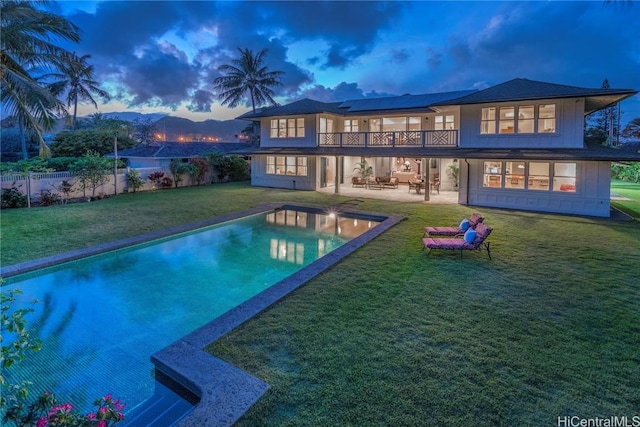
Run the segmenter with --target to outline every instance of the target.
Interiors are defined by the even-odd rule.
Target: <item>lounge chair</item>
[[[469,228],[475,229],[478,224],[483,222],[484,217],[477,213],[473,213],[468,220],[464,218],[458,226],[440,227],[435,227],[429,226],[424,228],[424,237],[431,236],[451,236],[462,235]],[[468,222],[467,226],[464,222]]]
[[[483,223],[479,223],[475,230],[469,229],[465,234],[463,238],[446,237],[442,238],[438,238],[426,237],[422,239],[424,247],[424,249],[429,249],[428,256],[433,249],[450,250],[460,250],[461,257],[464,250],[481,250],[486,249],[489,258],[491,261],[490,246],[490,242],[486,241],[492,230],[493,229]]]
[[[365,178],[357,177],[352,177],[352,187],[366,187],[367,181]]]

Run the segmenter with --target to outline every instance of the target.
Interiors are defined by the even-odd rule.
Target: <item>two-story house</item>
[[[364,159],[371,167],[373,176],[395,176],[402,185],[414,178],[430,181],[438,178],[443,190],[456,190],[461,204],[606,217],[610,216],[610,164],[616,161],[640,161],[640,155],[597,145],[584,144],[584,116],[639,93],[630,89],[591,89],[520,79],[515,79],[480,91],[464,91],[355,100],[328,103],[305,99],[285,105],[243,115],[238,118],[261,122],[261,144],[252,154],[252,185],[301,190],[315,190],[330,186],[339,194],[341,186],[352,186],[352,178]],[[429,199],[429,191],[424,191],[425,198]]]

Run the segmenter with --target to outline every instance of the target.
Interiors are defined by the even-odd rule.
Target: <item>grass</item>
[[[636,221],[620,221],[459,206],[365,200],[359,209],[406,216],[405,220],[266,311],[208,347],[208,351],[244,369],[269,383],[272,388],[239,420],[239,426],[432,425],[556,425],[558,417],[574,415],[582,417],[635,416],[640,405],[640,354],[637,350],[640,333],[640,278],[636,264],[640,256],[640,224]],[[332,205],[346,199],[317,193],[252,188],[243,183],[123,196],[89,204],[3,212],[2,224],[4,260],[23,260],[92,243],[158,229],[250,207],[267,200]],[[459,254],[439,252],[426,256],[420,241],[424,225],[449,225],[477,210],[495,230],[491,236],[493,262],[482,253]],[[636,197],[628,207],[639,211],[640,201]],[[640,186],[627,188],[636,195]]]
[[[623,181],[613,181],[611,188],[612,192],[630,199],[629,201],[616,201],[612,202],[612,205],[622,211],[636,219],[640,219],[640,185]]]

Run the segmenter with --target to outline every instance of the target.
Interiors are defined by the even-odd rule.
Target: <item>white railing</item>
[[[327,133],[318,133],[317,140],[319,146],[348,147],[436,147],[440,146],[449,147],[453,147],[458,146],[458,130],[426,130],[424,131],[399,131],[377,132],[349,132]]]

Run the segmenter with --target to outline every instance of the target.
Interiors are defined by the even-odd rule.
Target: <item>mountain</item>
[[[193,140],[209,140],[209,138],[216,138],[215,140],[226,142],[235,141],[237,135],[251,123],[243,120],[230,120],[222,121],[210,119],[202,122],[195,122],[185,118],[166,116],[155,122],[156,133],[166,135],[164,139],[168,141]]]
[[[107,118],[113,119],[117,119],[127,121],[133,121],[137,119],[144,120],[149,119],[154,122],[168,115],[165,113],[144,113],[130,112],[124,111],[126,112],[119,112],[101,113],[101,115]],[[90,116],[86,116],[83,118],[87,118]]]

